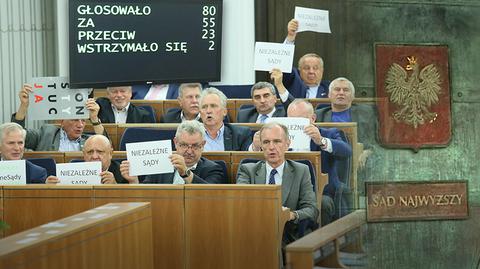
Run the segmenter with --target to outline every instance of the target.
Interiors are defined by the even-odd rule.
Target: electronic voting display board
[[[69,75],[71,88],[100,87],[139,84],[147,82],[161,83],[182,82],[208,82],[220,80],[221,60],[222,0],[114,0],[69,0]]]

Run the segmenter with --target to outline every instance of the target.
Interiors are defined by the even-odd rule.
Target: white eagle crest
[[[387,74],[385,82],[386,86],[386,91],[389,95],[390,101],[398,105],[399,109],[393,113],[393,118],[398,121],[411,125],[415,128],[427,122],[431,123],[436,120],[438,113],[428,111],[432,105],[438,103],[441,90],[440,86],[441,82],[440,74],[434,64],[428,65],[421,70],[415,56],[407,57],[408,63],[405,69],[397,63],[392,64]],[[406,72],[411,71],[410,75]]]

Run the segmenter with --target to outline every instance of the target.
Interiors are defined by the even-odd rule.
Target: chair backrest
[[[166,130],[151,128],[143,128],[131,127],[126,129],[121,138],[120,143],[119,149],[124,152],[126,149],[125,143],[143,142],[161,140],[171,140],[172,146],[172,150],[176,150],[173,141],[174,135],[175,137],[176,130]]]
[[[56,163],[54,159],[52,158],[32,158],[27,160],[34,164],[44,168],[47,170],[47,174],[48,176],[52,175],[56,176]]]
[[[229,180],[227,169],[227,165],[225,161],[223,160],[211,160],[214,162],[218,164],[222,167],[224,176],[224,180],[223,180],[222,184],[225,184],[230,183],[230,178]]]
[[[228,97],[226,98],[251,98],[250,93],[252,85],[210,85],[212,86],[219,89],[221,91]]]
[[[156,112],[154,108],[152,106],[148,105],[140,105],[137,107],[145,109],[149,114],[151,119],[152,119],[153,122],[157,122],[156,117]]]

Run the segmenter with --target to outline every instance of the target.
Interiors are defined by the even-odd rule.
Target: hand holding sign
[[[299,7],[295,7],[295,18],[298,22],[298,28],[297,32],[312,31],[322,33],[331,33],[329,22],[329,10],[324,10],[314,9]]]
[[[85,109],[85,103],[88,97],[89,89],[70,89],[69,86],[68,78],[64,77],[40,77],[36,78],[32,78],[33,89],[33,94],[29,94],[29,102],[25,103],[28,109],[30,119],[39,120],[70,119],[84,119],[89,118],[89,111]],[[25,96],[25,90],[29,91],[25,86],[20,95],[21,101]]]

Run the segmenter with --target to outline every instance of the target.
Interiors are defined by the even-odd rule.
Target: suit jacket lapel
[[[261,162],[257,169],[255,173],[254,182],[255,180],[254,184],[266,184],[266,166],[265,162]]]
[[[223,133],[224,139],[224,147],[226,151],[228,151],[232,150],[233,146],[232,132],[230,128],[225,123],[224,128],[224,135]]]
[[[134,109],[133,105],[130,103],[127,113],[126,123],[127,121],[127,123],[132,122],[134,122],[133,117],[134,117],[133,113],[133,109]]]
[[[288,161],[285,161],[285,165],[283,173],[282,182],[282,204],[286,204],[285,203],[291,190],[295,175],[294,174],[294,170],[293,166],[290,166]]]

